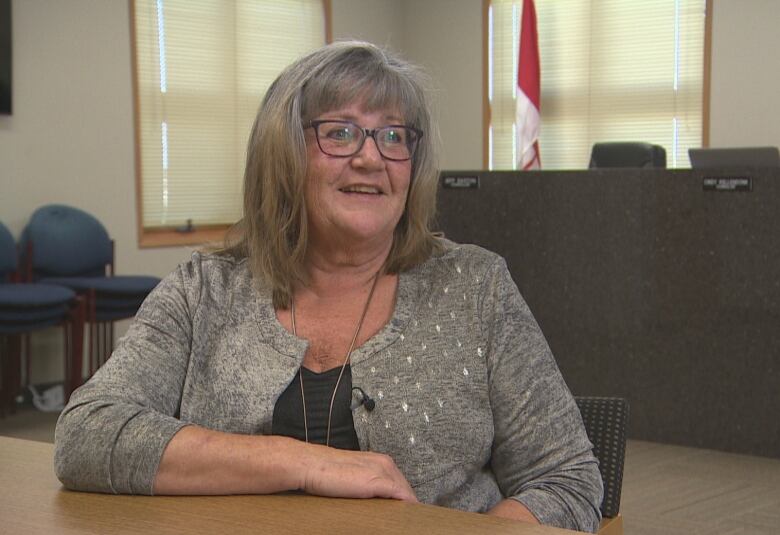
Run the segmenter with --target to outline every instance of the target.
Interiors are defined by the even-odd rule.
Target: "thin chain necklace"
[[[326,446],[329,446],[332,412],[336,394],[346,366],[349,361],[350,357],[359,334],[375,289],[379,278],[379,271],[374,276],[372,286],[357,325],[356,329],[345,357],[332,394],[328,414],[326,440]],[[302,371],[303,365],[299,369],[299,378],[303,410],[303,417],[306,444],[309,442],[308,435],[308,428]],[[297,336],[294,299],[291,297],[291,323],[293,335]]]

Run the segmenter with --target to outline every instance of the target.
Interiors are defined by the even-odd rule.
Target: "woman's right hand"
[[[307,453],[302,460],[302,478],[300,489],[310,494],[335,497],[366,498],[378,497],[396,499],[413,502],[418,501],[410,485],[391,457],[387,455],[369,452],[342,450],[319,445],[308,445]]]

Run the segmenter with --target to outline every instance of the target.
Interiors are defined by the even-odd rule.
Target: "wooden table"
[[[144,534],[211,534],[344,533],[359,535],[423,533],[427,535],[461,533],[475,534],[560,535],[575,533],[567,530],[525,524],[504,519],[432,506],[380,499],[336,499],[294,494],[262,496],[175,497],[123,496],[73,492],[64,489],[54,475],[52,466],[53,448],[52,444],[0,437],[0,534]]]

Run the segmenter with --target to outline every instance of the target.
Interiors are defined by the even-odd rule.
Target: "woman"
[[[424,502],[578,529],[596,529],[602,482],[578,411],[540,331],[500,257],[474,246],[460,246],[434,236],[429,229],[435,205],[436,175],[435,136],[420,72],[407,63],[367,43],[336,43],[302,58],[283,72],[267,92],[252,131],[245,176],[245,211],[234,246],[212,254],[196,254],[163,282],[148,299],[108,363],[72,397],[57,425],[55,466],[59,478],[68,488],[108,492],[156,494],[270,493],[296,489],[325,496],[382,497]]]

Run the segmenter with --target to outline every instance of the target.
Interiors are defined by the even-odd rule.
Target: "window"
[[[705,0],[535,0],[541,71],[541,127],[539,143],[543,169],[575,169],[588,167],[591,147],[595,142],[642,141],[662,145],[667,151],[667,167],[689,167],[687,148],[702,146],[704,124]],[[519,23],[522,12],[522,0],[493,0],[487,8],[488,44],[488,160],[490,169],[515,169],[513,127],[515,119],[515,93]]]
[[[142,246],[201,242],[219,235],[242,215],[242,185],[246,145],[257,108],[265,91],[281,70],[302,54],[325,44],[327,1],[316,0],[134,0],[132,14],[135,69],[137,164],[140,240]],[[174,232],[187,226],[201,232]],[[204,236],[202,231],[211,229],[210,235]]]

